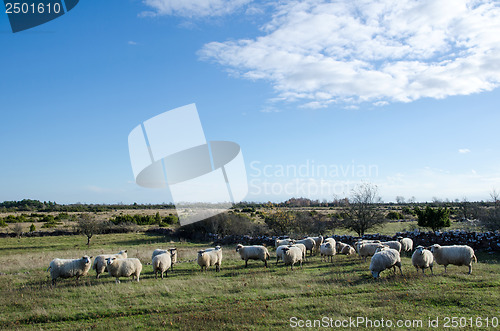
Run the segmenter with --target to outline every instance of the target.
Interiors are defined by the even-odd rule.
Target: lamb
[[[401,252],[401,248],[402,246],[400,242],[396,241],[388,241],[384,242],[381,242],[381,244],[385,245],[391,248],[396,250],[400,253]]]
[[[340,252],[340,254],[348,255],[352,255],[356,253],[354,248],[351,246],[347,244],[345,244]]]
[[[299,247],[295,246],[284,246],[283,251],[283,258],[284,264],[288,267],[290,264],[292,270],[295,263],[299,262],[301,269],[302,267],[302,259],[303,254],[301,249]]]
[[[396,249],[386,248],[374,254],[371,260],[370,267],[370,271],[374,278],[378,278],[381,272],[387,269],[392,268],[398,267],[402,275],[400,254]]]
[[[291,239],[285,239],[281,240],[277,239],[275,241],[275,247],[278,248],[279,246],[288,245],[294,244],[295,240]]]
[[[175,248],[170,248],[165,250],[161,249],[156,249],[154,250],[152,255],[152,259],[157,255],[169,252],[171,259],[171,267],[170,267],[173,271],[173,266],[176,262],[177,264],[177,249]]]
[[[96,279],[99,279],[100,275],[101,274],[107,271],[106,264],[106,259],[111,257],[115,257],[118,259],[122,259],[127,258],[127,250],[121,250],[119,253],[115,254],[105,254],[96,256],[92,267],[96,272]]]
[[[321,244],[320,248],[320,252],[322,259],[329,259],[333,264],[333,257],[336,253],[336,249],[334,244],[333,246],[330,242],[326,242],[328,243]]]
[[[79,259],[62,259],[56,258],[51,261],[47,270],[48,272],[50,269],[50,274],[52,281],[52,285],[56,285],[57,278],[67,278],[76,277],[76,281],[78,281],[80,277],[86,275],[90,269],[92,256],[86,255]]]
[[[379,243],[365,243],[363,242],[358,246],[359,248],[358,252],[360,257],[365,261],[368,256],[373,256],[375,253],[377,248],[383,247],[383,245]]]
[[[397,238],[401,245],[401,251],[407,253],[412,251],[413,249],[413,241],[411,238],[407,238],[399,237]]]
[[[466,265],[469,267],[469,275],[472,271],[472,263],[477,261],[474,251],[470,246],[464,245],[440,246],[439,244],[435,244],[429,247],[433,255],[434,259],[436,263],[440,265],[444,265],[445,273],[447,272],[447,266],[450,264],[459,266]]]
[[[248,246],[244,246],[240,244],[238,244],[235,251],[239,253],[242,260],[245,260],[245,268],[247,267],[248,261],[249,259],[254,260],[260,260],[264,262],[265,264],[266,269],[267,267],[267,261],[270,257],[270,255],[266,247],[260,245]]]
[[[142,270],[142,265],[139,259],[135,258],[118,259],[114,257],[106,258],[107,263],[107,267],[109,275],[116,278],[116,283],[120,283],[119,277],[128,277],[132,276],[134,279],[134,276],[138,283],[139,281],[140,274]]]
[[[152,259],[153,272],[154,272],[156,279],[159,271],[161,275],[162,280],[164,271],[167,278],[168,276],[168,270],[172,265],[171,253],[168,251],[167,252],[160,254],[155,255]]]
[[[205,271],[211,266],[215,265],[216,267],[216,272],[219,272],[222,259],[222,250],[220,246],[216,247],[198,251],[198,255],[197,262],[199,266],[200,266],[202,271],[205,269]]]
[[[425,273],[425,268],[430,268],[432,275],[433,273],[433,265],[434,259],[433,255],[430,251],[425,249],[423,246],[419,245],[420,246],[416,247],[415,251],[412,256],[412,263],[415,267],[418,273],[418,269],[421,268],[423,273]]]
[[[313,254],[313,250],[315,249],[316,242],[313,238],[309,237],[306,238],[301,240],[298,240],[294,242],[297,244],[301,244],[305,245],[306,249],[310,251],[310,256],[314,255]]]

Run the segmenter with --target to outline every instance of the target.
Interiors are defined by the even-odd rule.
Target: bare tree
[[[80,214],[77,220],[77,227],[78,231],[86,236],[87,236],[87,245],[89,246],[90,245],[90,241],[94,234],[97,234],[101,232],[103,227],[103,222],[99,220],[97,220],[89,214]]]
[[[491,200],[493,203],[493,208],[488,208],[482,212],[480,217],[482,225],[487,229],[491,231],[495,231],[500,229],[500,193],[494,189],[490,193]]]
[[[18,239],[19,238],[22,236],[23,231],[22,231],[23,229],[21,224],[20,223],[16,223],[13,228],[13,231]]]
[[[346,228],[356,232],[359,236],[363,236],[366,231],[379,225],[385,222],[385,219],[379,209],[377,204],[381,202],[381,198],[378,194],[378,188],[376,185],[368,183],[362,183],[352,190],[348,205],[345,212],[345,217],[343,226]]]
[[[405,198],[402,196],[396,196],[396,202],[399,204],[404,204],[405,202]]]

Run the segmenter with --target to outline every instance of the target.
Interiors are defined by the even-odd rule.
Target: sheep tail
[[[266,260],[270,260],[270,255],[267,251],[266,254]]]
[[[48,268],[46,271],[47,273],[51,268],[50,264]]]
[[[477,263],[477,259],[474,253],[473,258],[474,262]]]

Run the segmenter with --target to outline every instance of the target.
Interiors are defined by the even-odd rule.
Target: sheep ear
[[[123,251],[126,253],[127,253],[127,250]]]
[[[94,257],[92,256],[88,257],[91,259]]]

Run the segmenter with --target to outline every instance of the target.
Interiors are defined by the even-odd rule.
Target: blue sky
[[[229,140],[240,144],[246,164],[250,192],[247,201],[277,201],[300,196],[329,200],[349,195],[353,186],[363,181],[375,183],[384,201],[394,201],[397,195],[422,201],[450,199],[488,200],[491,189],[500,188],[500,142],[498,134],[500,90],[500,9],[494,1],[355,1],[330,3],[318,0],[288,2],[207,0],[110,0],[98,2],[82,1],[67,15],[32,29],[12,34],[6,14],[0,14],[0,58],[1,62],[0,103],[3,127],[0,131],[0,201],[28,198],[69,203],[154,203],[171,201],[168,190],[144,189],[135,184],[128,153],[127,136],[136,125],[164,111],[196,102],[207,140]],[[328,168],[328,174],[314,174],[315,170]]]

